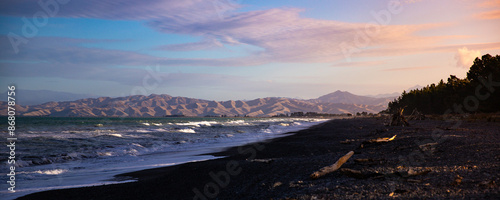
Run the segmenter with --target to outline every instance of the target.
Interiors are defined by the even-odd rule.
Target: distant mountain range
[[[153,94],[148,96],[139,95],[113,98],[108,97],[92,98],[88,98],[71,101],[48,102],[38,105],[16,106],[17,114],[21,116],[52,116],[67,117],[71,116],[80,117],[158,117],[174,115],[195,116],[218,116],[222,115],[231,116],[269,117],[275,115],[296,112],[313,112],[335,114],[350,113],[354,114],[359,112],[377,113],[387,108],[387,103],[394,98],[378,98],[355,95],[344,91],[338,91],[322,96],[316,99],[305,100],[277,97],[260,98],[252,100],[246,101],[239,100],[235,101],[213,101],[183,97],[174,97],[166,94],[160,95]],[[7,106],[7,102],[0,102],[0,113],[6,113]]]

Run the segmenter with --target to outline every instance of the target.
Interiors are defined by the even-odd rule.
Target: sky
[[[113,97],[135,95],[164,94],[213,100],[250,99],[265,97],[286,97],[310,99],[338,90],[348,91],[360,95],[371,95],[400,92],[416,85],[423,86],[445,80],[452,74],[463,78],[476,57],[486,54],[500,55],[500,0],[479,1],[475,0],[362,0],[352,1],[330,0],[291,0],[287,1],[275,0],[258,1],[240,0],[123,0],[119,1],[87,0],[17,0],[0,2],[0,84],[5,86],[0,92],[5,92],[8,84],[15,84],[19,90],[45,90]]]

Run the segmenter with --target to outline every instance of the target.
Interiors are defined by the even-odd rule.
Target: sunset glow
[[[212,0],[162,1],[158,0],[138,1],[129,0],[110,3],[101,1],[44,1],[39,5],[38,1],[21,0],[17,1],[1,1],[0,6],[1,33],[0,73],[2,85],[14,83],[23,90],[48,90],[100,96],[126,96],[136,94],[166,94],[215,100],[244,99],[273,96],[312,98],[337,90],[345,90],[356,94],[365,95],[400,92],[416,85],[424,86],[447,78],[451,73],[463,78],[475,57],[485,54],[500,55],[500,1],[474,1],[470,0],[450,1],[325,1],[256,1]]]

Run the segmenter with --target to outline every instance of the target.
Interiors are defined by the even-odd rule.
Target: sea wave
[[[40,165],[108,157],[131,156],[140,156],[154,153],[183,151],[194,148],[204,148],[216,144],[236,144],[240,141],[250,141],[270,137],[274,135],[296,130],[325,120],[312,119],[272,118],[219,119],[195,120],[174,119],[157,119],[149,120],[121,119],[120,121],[89,119],[94,121],[82,123],[68,119],[58,126],[49,126],[42,123],[34,123],[30,126],[24,127],[23,138],[30,138],[23,143],[26,150],[37,149],[37,151],[27,151],[19,150],[18,166],[23,167],[35,165]],[[101,123],[103,126],[94,126]]]
[[[59,175],[68,171],[67,169],[55,169],[51,170],[47,170],[41,171],[42,170],[35,171],[35,173],[49,175]]]
[[[188,128],[184,128],[186,129],[179,129],[176,131],[183,133],[196,133],[196,131],[192,129]]]
[[[55,120],[51,118],[19,118],[19,134],[23,137],[22,148],[16,149],[16,168],[20,168],[16,178],[24,183],[23,189],[55,187],[62,187],[70,185],[93,184],[121,173],[157,167],[216,158],[205,154],[233,146],[284,136],[282,133],[291,132],[316,124],[325,120],[310,119],[272,118],[147,118],[106,119],[102,118],[59,118]],[[7,164],[6,160],[1,160],[9,156],[4,152],[0,152],[0,162]]]

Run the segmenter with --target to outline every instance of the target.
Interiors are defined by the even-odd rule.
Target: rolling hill
[[[158,95],[154,94],[147,96],[139,95],[113,98],[107,97],[81,99],[73,101],[49,102],[39,105],[17,106],[17,112],[18,116],[38,116],[79,117],[160,117],[173,115],[196,116],[218,116],[222,115],[233,116],[268,117],[280,114],[296,112],[313,112],[335,114],[350,113],[354,114],[360,112],[377,113],[386,108],[388,99],[384,98],[376,98],[360,96],[345,92],[338,91],[315,99],[306,100],[278,97],[272,97],[262,98],[246,101],[239,100],[219,101],[213,101],[183,97],[174,97],[166,94]],[[6,102],[0,102],[0,113],[6,113],[7,106]]]
[[[351,93],[344,91],[336,90],[338,91],[325,95],[324,95],[316,99],[310,100],[313,102],[317,102],[324,103],[322,102],[335,103],[357,104],[359,105],[386,105],[390,102],[391,98],[378,98],[363,96],[355,95]]]

